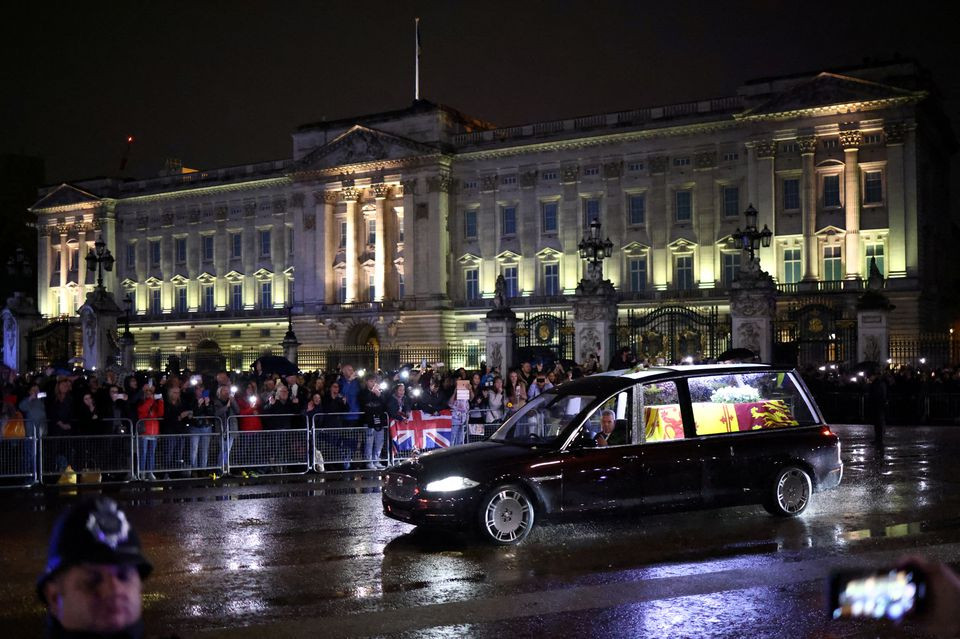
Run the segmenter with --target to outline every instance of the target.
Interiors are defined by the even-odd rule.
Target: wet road
[[[836,637],[919,636],[917,629],[825,620],[823,580],[835,566],[889,565],[905,553],[919,553],[954,563],[960,562],[960,480],[960,428],[891,428],[883,455],[877,455],[865,426],[837,427],[843,442],[845,477],[839,489],[819,494],[801,519],[778,520],[753,507],[615,518],[596,522],[540,526],[517,548],[493,548],[455,534],[424,534],[382,516],[377,478],[363,477],[218,487],[124,488],[104,490],[119,499],[140,532],[156,571],[146,585],[146,619],[151,636],[175,633],[183,637],[327,637],[372,636],[396,638],[569,636],[574,637]],[[0,491],[4,531],[0,548],[0,624],[5,638],[37,636],[42,613],[31,586],[44,561],[46,537],[57,512],[75,497]]]

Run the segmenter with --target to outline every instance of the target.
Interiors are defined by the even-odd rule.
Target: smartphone
[[[160,400],[163,399],[163,395],[160,393],[158,393],[154,395],[154,399],[156,400]]]
[[[202,397],[205,398],[209,398],[210,396],[210,391],[208,390],[203,390],[202,393]]]
[[[36,397],[39,399],[43,399],[47,397],[47,393],[45,392],[38,392]]]
[[[874,571],[846,571],[833,573],[830,578],[828,607],[831,619],[858,618],[870,618],[897,621],[907,615],[921,611],[927,596],[927,581],[923,572],[913,566],[904,568]]]

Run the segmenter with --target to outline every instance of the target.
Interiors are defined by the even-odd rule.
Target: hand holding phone
[[[38,392],[36,396],[39,399],[44,399],[47,397],[47,393],[45,392]]]
[[[163,395],[161,393],[157,393],[153,396],[155,400],[161,400],[163,399]]]
[[[905,616],[922,611],[927,597],[927,581],[926,574],[916,566],[902,566],[898,568],[875,571],[837,572],[830,577],[829,606],[829,613],[832,619],[853,618],[868,618],[898,621]]]

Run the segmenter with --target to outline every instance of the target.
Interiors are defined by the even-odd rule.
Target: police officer
[[[142,554],[139,539],[125,515],[114,500],[102,496],[84,500],[72,507],[58,519],[51,538],[46,567],[37,584],[37,593],[47,609],[47,637],[101,637],[134,638],[143,636],[142,607],[142,581],[150,574],[152,567]]]

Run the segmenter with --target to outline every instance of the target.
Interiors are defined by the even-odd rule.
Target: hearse
[[[382,506],[386,516],[418,526],[475,529],[492,544],[516,544],[527,536],[537,520],[625,509],[649,510],[759,504],[774,516],[791,517],[804,513],[815,493],[838,486],[843,473],[839,439],[829,428],[797,371],[753,364],[662,367],[604,373],[564,383],[528,402],[485,441],[429,452],[390,468],[383,478]]]

